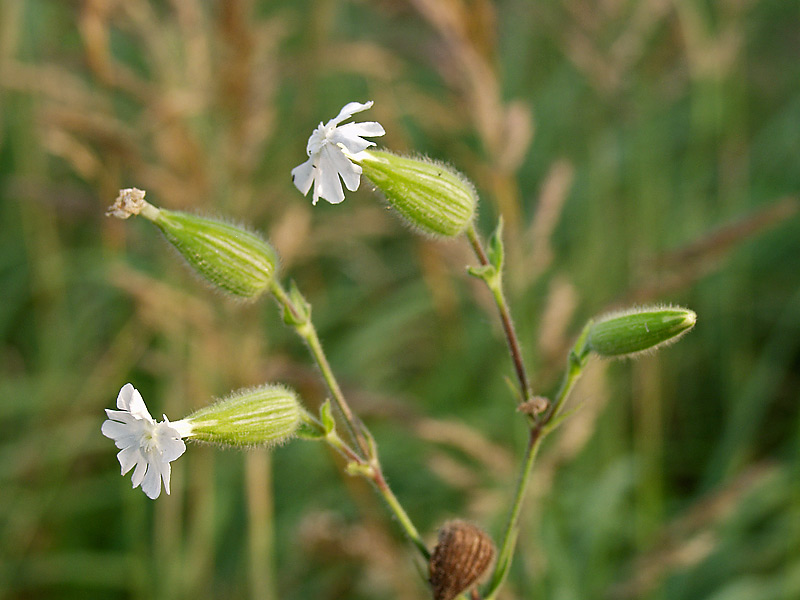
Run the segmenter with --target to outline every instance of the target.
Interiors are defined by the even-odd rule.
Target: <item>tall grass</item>
[[[406,2],[195,2],[6,0],[0,11],[0,598],[425,598],[427,593],[402,537],[367,486],[342,476],[333,458],[297,441],[268,455],[195,448],[175,468],[172,495],[151,503],[119,476],[112,448],[98,428],[124,381],[134,381],[157,414],[180,415],[236,388],[269,380],[290,383],[313,405],[324,399],[322,384],[271,305],[233,305],[189,277],[145,224],[122,225],[101,216],[119,188],[136,185],[163,206],[224,214],[265,231],[315,307],[315,318],[334,367],[378,437],[391,485],[417,523],[431,536],[445,518],[463,516],[500,533],[525,435],[504,380],[511,373],[486,296],[464,273],[467,245],[420,241],[396,222],[366,189],[339,207],[309,207],[292,186],[288,171],[302,160],[308,132],[347,101],[372,99],[389,147],[449,160],[479,185],[485,229],[502,213],[508,236],[511,300],[538,392],[552,392],[566,348],[585,318],[623,301],[682,303],[698,311],[699,325],[678,347],[635,363],[594,363],[574,396],[583,404],[558,437],[547,443],[526,505],[520,550],[505,598],[790,599],[800,596],[800,425],[797,390],[800,349],[800,226],[798,220],[800,101],[796,2],[743,2],[410,0]]]

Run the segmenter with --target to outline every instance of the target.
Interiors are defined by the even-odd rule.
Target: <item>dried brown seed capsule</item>
[[[430,573],[429,581],[432,587],[434,600],[452,600],[478,582],[488,569],[494,558],[495,548],[491,538],[477,526],[461,520],[454,520],[446,523],[439,531],[438,542],[432,554],[429,565]]]
[[[537,416],[543,413],[551,405],[547,398],[540,396],[535,396],[531,399],[521,403],[517,407],[517,411],[532,416]]]

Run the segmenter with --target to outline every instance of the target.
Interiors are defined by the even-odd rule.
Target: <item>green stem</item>
[[[518,481],[517,488],[498,556],[498,560],[485,597],[486,600],[493,600],[509,573],[519,532],[519,519],[523,502],[531,475],[533,465],[542,441],[552,430],[565,401],[579,378],[585,365],[588,352],[585,346],[585,340],[590,324],[587,325],[569,355],[566,373],[555,399],[549,408],[532,426]]]
[[[531,389],[526,369],[522,357],[521,349],[503,289],[502,280],[502,272],[497,271],[492,278],[483,278],[492,293],[501,321],[520,388],[521,401],[531,400]],[[471,223],[466,232],[467,237],[480,264],[487,267],[492,265],[475,228]]]
[[[415,526],[386,481],[382,472],[378,465],[375,465],[374,472],[372,480],[387,505],[394,514],[396,518],[408,537],[426,561],[430,559],[430,553],[428,549]]]
[[[355,466],[355,471],[371,481],[406,534],[425,560],[429,560],[430,554],[418,531],[388,484],[383,473],[376,447],[366,426],[355,416],[345,398],[331,368],[310,318],[302,319],[302,314],[279,283],[273,279],[271,290],[276,300],[299,322],[294,327],[298,334],[306,343],[348,427],[349,432],[360,448],[361,454],[357,452],[342,439],[335,430],[326,433],[324,440]],[[323,425],[306,412],[304,417],[307,423],[324,431]]]
[[[531,429],[528,443],[518,479],[516,492],[498,555],[497,564],[490,580],[488,590],[485,596],[485,600],[493,600],[506,578],[510,569],[516,546],[519,529],[519,518],[523,501],[525,497],[533,466],[539,447],[544,436],[542,427]]]
[[[365,458],[370,457],[370,449],[363,433],[363,425],[350,408],[336,379],[323,349],[316,330],[310,319],[300,320],[300,312],[284,289],[277,280],[273,279],[270,288],[273,295],[282,306],[296,317],[299,323],[294,327],[299,336],[305,341],[323,377],[337,407],[341,413],[348,428],[349,433],[355,441]]]

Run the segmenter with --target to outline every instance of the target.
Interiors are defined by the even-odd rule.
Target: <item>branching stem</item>
[[[521,349],[503,289],[502,278],[502,272],[498,271],[492,278],[484,279],[492,294],[499,314],[520,388],[520,401],[523,402],[531,399],[531,389],[526,369],[522,357]],[[466,232],[467,237],[480,264],[484,267],[489,267],[491,264],[478,234],[475,229],[474,224],[470,224]]]
[[[532,468],[542,440],[552,431],[564,403],[578,380],[587,361],[587,351],[585,347],[585,340],[588,329],[588,324],[568,356],[566,372],[560,388],[548,409],[539,417],[534,419],[530,431],[528,444],[521,468],[514,499],[498,555],[497,563],[486,594],[486,600],[493,600],[507,577],[512,562],[519,530],[519,519],[522,505],[532,473]]]
[[[310,317],[303,318],[303,312],[295,303],[278,281],[272,280],[271,291],[277,302],[292,315],[296,332],[305,341],[314,360],[318,367],[338,409],[348,428],[348,432],[358,446],[360,452],[354,449],[334,431],[328,432],[324,438],[326,442],[348,460],[350,465],[355,467],[352,471],[370,480],[406,534],[425,560],[430,559],[430,554],[418,531],[388,484],[383,473],[376,447],[367,428],[352,411],[335,377]],[[322,428],[321,424],[309,416],[308,422]]]
[[[529,437],[507,523],[501,543],[497,562],[485,596],[486,600],[494,600],[509,573],[519,532],[519,522],[522,506],[531,476],[533,466],[542,441],[557,423],[557,417],[566,399],[580,375],[586,360],[585,339],[588,326],[570,353],[564,379],[555,399],[541,415],[529,417]],[[520,346],[503,288],[502,271],[502,260],[492,263],[472,223],[465,233],[483,270],[477,273],[491,291],[499,314],[520,388],[520,402],[526,402],[532,399],[532,390],[523,360]]]

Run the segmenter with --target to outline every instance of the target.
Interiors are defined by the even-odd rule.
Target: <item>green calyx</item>
[[[160,228],[167,239],[186,260],[192,269],[217,288],[243,299],[253,299],[265,292],[277,269],[278,257],[273,248],[258,235],[236,226],[213,219],[201,217],[183,212],[160,209],[152,220]]]
[[[678,307],[644,307],[610,314],[600,318],[590,325],[585,347],[603,357],[626,358],[645,352],[654,351],[665,345],[675,342],[696,324],[696,315],[693,311]]]
[[[381,151],[364,151],[353,160],[362,167],[363,173],[384,195],[387,201],[410,225],[424,233],[435,236],[455,237],[463,233],[475,216],[477,195],[471,183],[462,175],[447,165],[429,160],[407,158]]]
[[[256,388],[243,390],[234,393],[230,396],[198,411],[185,418],[191,428],[190,438],[197,440],[230,446],[270,446],[281,443],[294,436],[302,421],[303,411],[295,392],[282,386],[274,385],[267,385]]]

